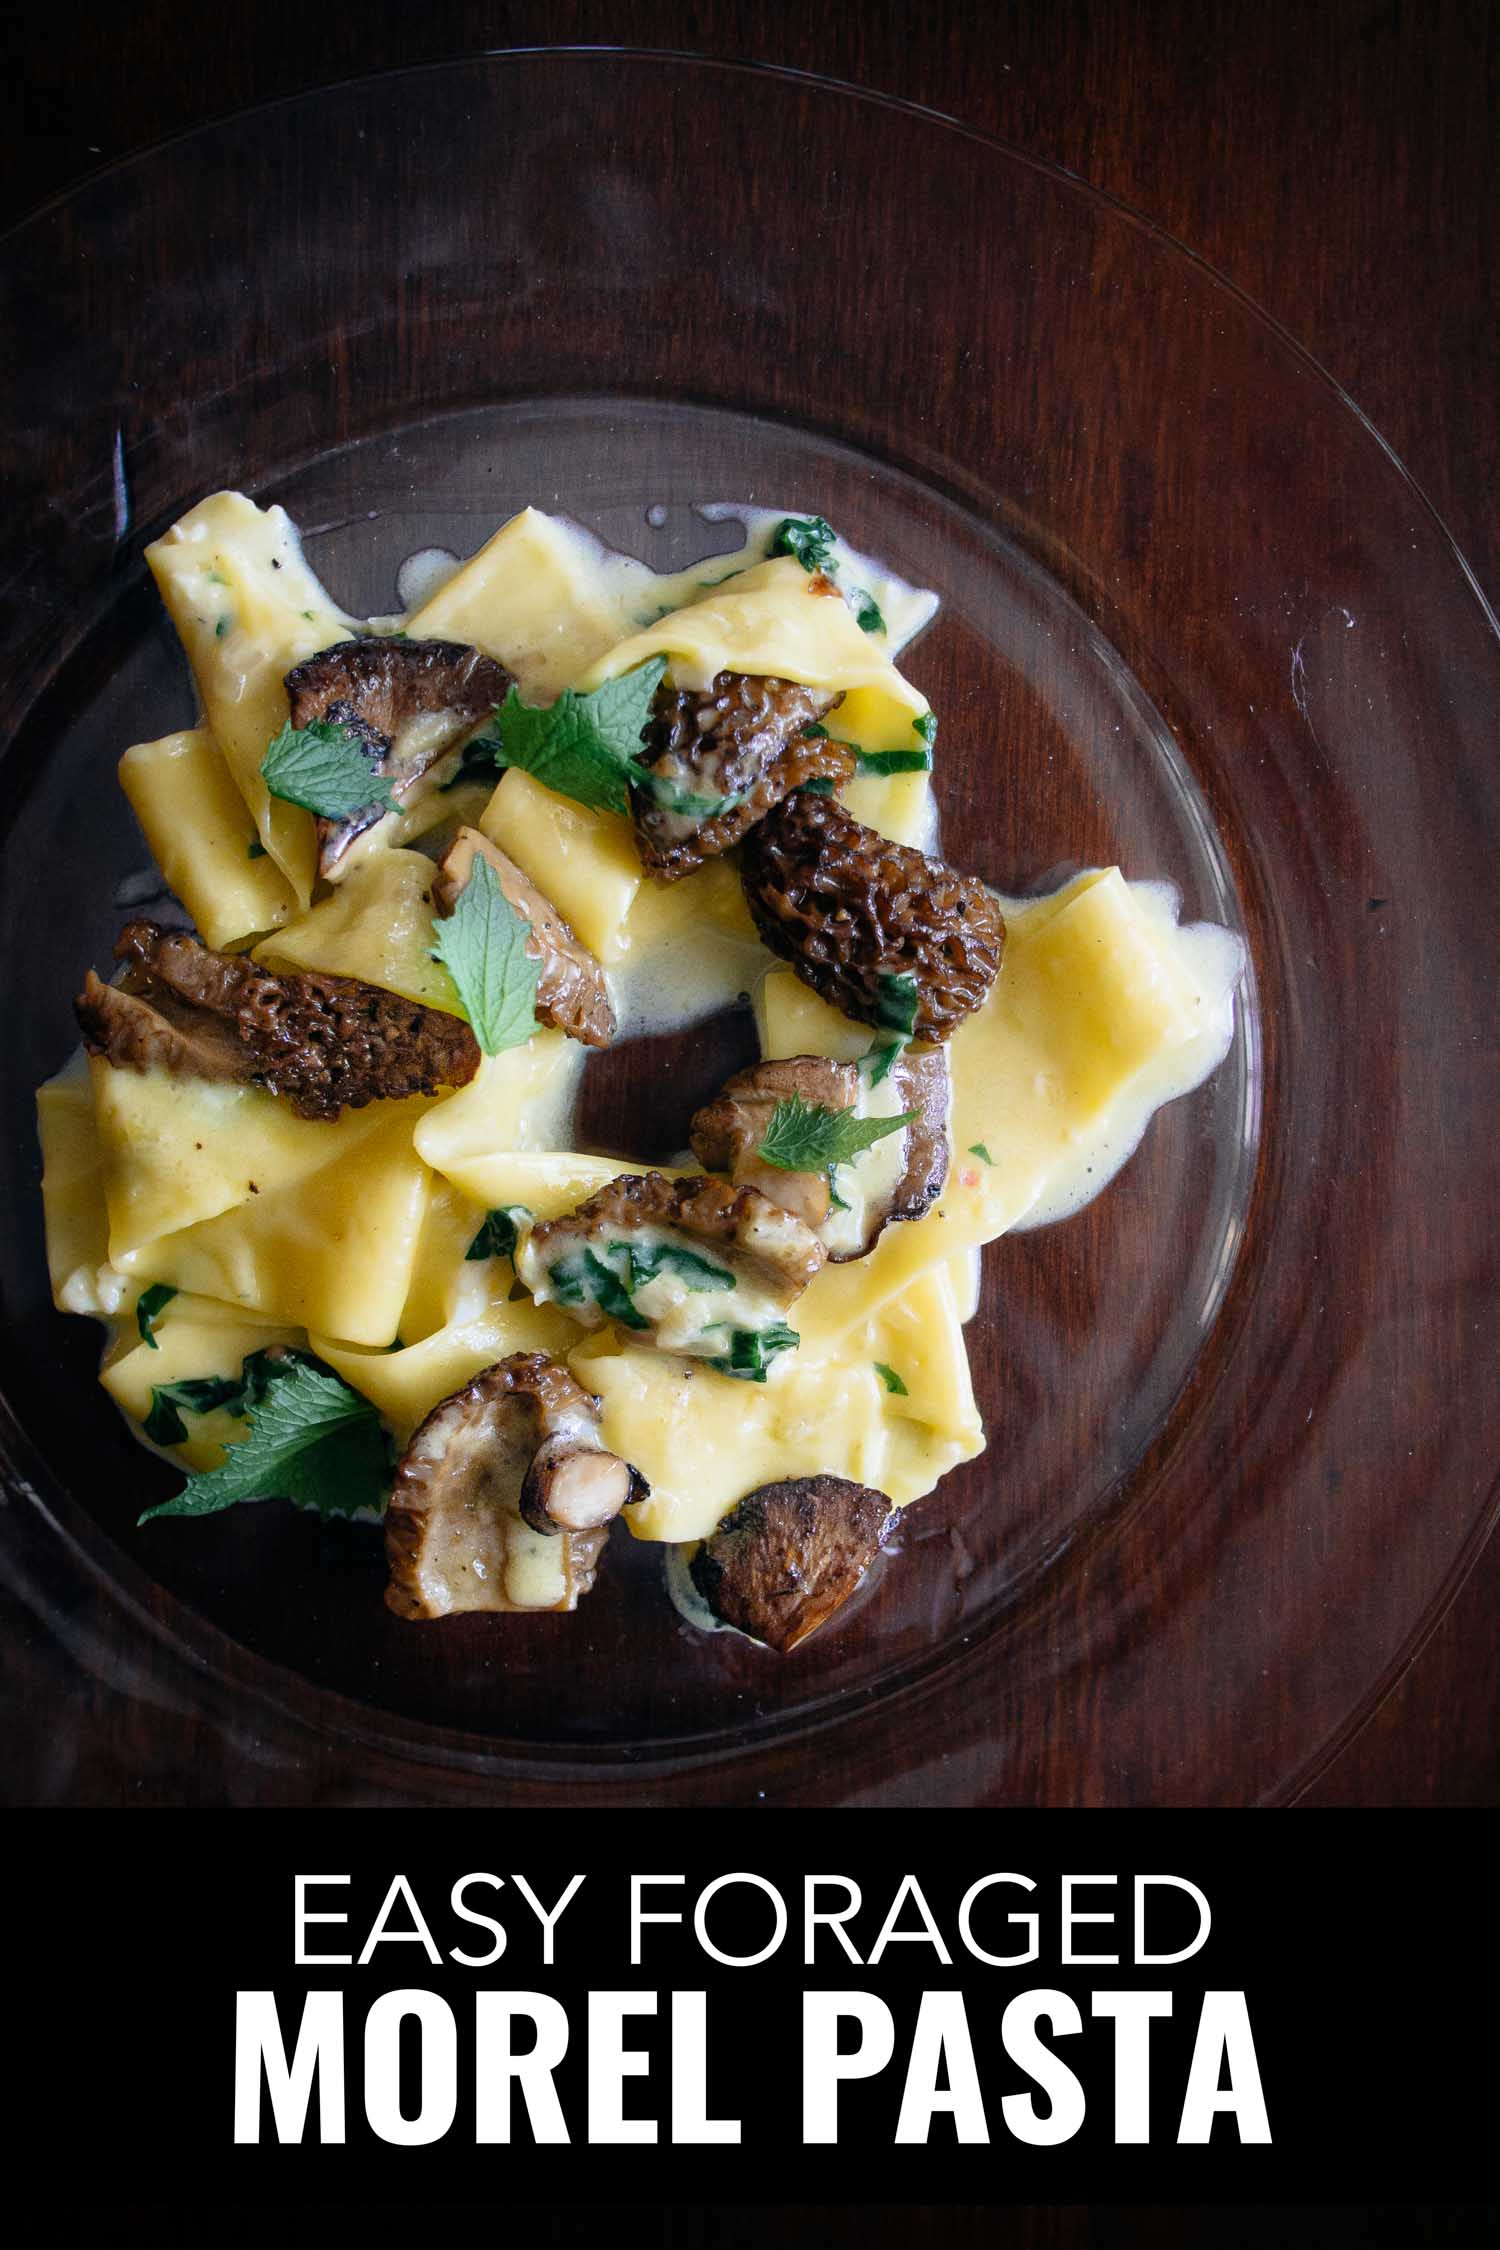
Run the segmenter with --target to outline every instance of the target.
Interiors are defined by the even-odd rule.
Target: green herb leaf
[[[830,799],[834,794],[835,786],[832,777],[824,776],[814,778],[799,785],[799,792]]]
[[[164,1284],[155,1284],[143,1291],[136,1303],[136,1316],[139,1333],[145,1344],[154,1351],[160,1348],[154,1333],[155,1324],[160,1315],[179,1292],[175,1286]]]
[[[904,772],[930,771],[932,764],[931,750],[914,750],[898,749],[876,752],[856,749],[857,771],[863,774],[888,775]]]
[[[900,1376],[890,1367],[884,1363],[874,1362],[874,1367],[888,1393],[903,1396],[908,1396],[908,1387]]]
[[[869,1083],[872,1087],[883,1082],[906,1047],[906,1038],[898,1036],[874,1044],[859,1060],[859,1067],[867,1074]]]
[[[497,737],[487,735],[472,738],[463,745],[458,766],[451,778],[440,785],[439,793],[447,793],[466,783],[487,782],[492,784],[505,767],[503,745]]]
[[[182,1409],[200,1415],[226,1405],[243,1403],[244,1387],[242,1377],[207,1377],[153,1387],[151,1407],[142,1425],[145,1436],[156,1445],[168,1446],[184,1442],[188,1433],[182,1418]]]
[[[637,763],[653,698],[666,669],[666,659],[657,657],[584,695],[568,689],[551,707],[528,706],[513,686],[497,715],[504,763],[521,768],[547,787],[592,809],[628,812],[627,780],[644,787],[645,771]]]
[[[790,554],[810,573],[826,570],[832,560],[836,534],[824,519],[815,516],[809,519],[784,518],[773,534],[769,550],[770,555]]]
[[[830,1203],[832,1208],[848,1212],[852,1208],[839,1192],[837,1181],[837,1167],[830,1167],[828,1176]]]
[[[532,1214],[525,1206],[510,1206],[490,1210],[465,1253],[465,1262],[485,1260],[499,1256],[514,1258],[522,1227],[530,1222]]]
[[[735,1378],[763,1383],[770,1367],[782,1352],[796,1349],[800,1344],[800,1335],[782,1323],[774,1323],[759,1331],[736,1329],[731,1332],[728,1356],[711,1359],[708,1363],[720,1372]]]
[[[920,1001],[919,991],[915,979],[907,974],[884,974],[877,979],[877,1024],[882,1028],[898,1032],[908,1039],[912,1036]]]
[[[804,724],[801,730],[801,734],[804,739],[829,739],[829,729],[817,721],[811,720]]]
[[[469,876],[450,916],[436,922],[433,956],[448,968],[468,1020],[484,1053],[491,1055],[525,1043],[536,1029],[535,1002],[541,964],[526,951],[530,923],[509,904],[489,859],[476,852]]]
[[[374,805],[390,813],[400,809],[387,779],[373,769],[366,747],[356,735],[335,721],[319,720],[300,730],[287,723],[269,743],[259,769],[271,795],[329,819],[343,821]]]
[[[884,632],[886,628],[883,616],[873,597],[863,589],[851,588],[849,593],[857,624],[867,633]]]
[[[912,724],[913,730],[922,740],[929,750],[934,746],[938,723],[936,714],[930,710],[913,720]]]
[[[807,1101],[795,1094],[775,1104],[758,1152],[764,1162],[792,1172],[824,1172],[848,1160],[914,1120],[915,1111],[894,1117],[858,1118],[852,1110],[838,1110]]]
[[[708,1293],[737,1287],[737,1278],[733,1272],[678,1244],[666,1243],[647,1249],[629,1245],[626,1250],[632,1293],[665,1271],[684,1281],[691,1292]]]
[[[197,1516],[220,1511],[241,1502],[281,1497],[330,1518],[383,1507],[391,1471],[391,1448],[375,1408],[334,1373],[309,1357],[288,1355],[273,1361],[259,1354],[260,1370],[245,1362],[248,1433],[229,1448],[220,1468],[190,1476],[181,1494],[141,1515],[140,1523],[159,1516]]]
[[[970,1144],[969,1152],[977,1155],[988,1165],[994,1166],[995,1161],[985,1145],[981,1143]]]

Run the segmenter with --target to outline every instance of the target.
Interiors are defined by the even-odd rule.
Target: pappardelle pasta
[[[985,1447],[964,1346],[984,1243],[1081,1206],[1119,1170],[1158,1106],[1202,1083],[1228,1050],[1241,952],[1222,929],[1180,926],[1171,889],[1096,869],[1042,898],[1008,900],[935,853],[935,713],[895,660],[937,605],[839,542],[821,518],[747,514],[744,548],[668,578],[604,549],[573,524],[526,508],[401,617],[355,621],[320,586],[283,511],[226,491],[200,502],[147,555],[191,668],[203,714],[192,728],[125,750],[119,773],[171,900],[121,931],[113,969],[78,996],[83,1049],[38,1095],[49,1261],[56,1304],[106,1323],[101,1382],[141,1436],[185,1473],[183,1490],[148,1514],[185,1517],[263,1499],[384,1524],[395,1615],[571,1610],[592,1585],[615,1522],[672,1550],[669,1582],[685,1615],[787,1652],[842,1608],[888,1540],[896,1514]],[[762,1053],[695,1111],[678,1162],[649,1170],[578,1144],[575,1097],[591,1051],[695,1022],[750,994]]]

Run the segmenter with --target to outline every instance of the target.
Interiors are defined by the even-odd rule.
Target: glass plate
[[[1500,1393],[1492,1372],[1497,1268],[1478,1216],[1495,1206],[1495,760],[1500,642],[1459,556],[1379,437],[1290,340],[1184,251],[1077,183],[928,113],[794,75],[646,55],[502,55],[319,92],[194,135],[90,181],[7,237],[0,259],[10,349],[0,373],[8,509],[0,533],[0,942],[12,992],[3,1131],[5,1562],[12,1585],[113,1695],[72,1749],[85,1774],[146,1760],[164,1794],[593,1802],[1250,1802],[1292,1795],[1369,1713],[1447,1601],[1492,1520]],[[525,501],[564,511],[660,567],[734,542],[695,509],[722,500],[816,510],[944,602],[907,664],[942,716],[937,785],[949,853],[1008,893],[1106,862],[1177,885],[1186,918],[1229,922],[1251,949],[1234,1051],[1210,1087],[1163,1113],[1121,1178],[1082,1216],[993,1245],[969,1345],[990,1449],[917,1506],[854,1612],[789,1660],[687,1630],[661,1595],[659,1551],[615,1536],[597,1589],[575,1616],[404,1626],[383,1610],[379,1534],[313,1523],[279,1504],[131,1529],[170,1478],[131,1442],[93,1379],[98,1331],[49,1308],[30,1094],[74,1045],[69,999],[110,944],[145,852],[112,774],[121,748],[191,720],[191,686],[139,559],[145,542],[202,493],[231,483],[288,506],[338,600],[361,614],[393,608],[400,560],[432,544],[466,553]],[[672,1148],[740,1036],[733,1025],[591,1063],[586,1111],[597,1145],[650,1159]]]

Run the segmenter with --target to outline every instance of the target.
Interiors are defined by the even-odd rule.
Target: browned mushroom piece
[[[1005,926],[995,897],[982,883],[919,851],[891,842],[829,800],[799,790],[750,832],[745,845],[741,876],[750,911],[766,944],[790,963],[799,977],[829,1002],[857,1020],[910,1032],[919,1040],[941,1042],[985,1000],[999,970]]]
[[[496,1363],[436,1407],[418,1428],[398,1466],[385,1520],[390,1576],[386,1604],[403,1619],[428,1619],[468,1611],[506,1612],[573,1609],[592,1584],[610,1522],[621,1506],[645,1496],[649,1488],[633,1469],[603,1447],[598,1437],[598,1402],[558,1363],[539,1353],[518,1353]]]
[[[705,1360],[726,1374],[761,1382],[777,1356],[799,1342],[782,1317],[824,1264],[823,1245],[801,1221],[754,1190],[711,1177],[670,1178],[654,1173],[619,1177],[568,1214],[534,1226],[516,1253],[517,1275],[538,1301],[555,1303],[590,1329],[612,1320],[638,1341]]]
[[[475,1076],[481,1055],[473,1033],[461,1019],[355,979],[312,973],[272,974],[243,956],[212,952],[191,937],[136,920],[122,931],[115,952],[125,968],[118,984],[106,985],[91,971],[74,1008],[88,1049],[114,1066],[144,1071],[159,1065],[179,1074],[258,1086],[278,1095],[301,1118],[326,1122],[347,1109],[463,1085]]]
[[[638,847],[645,870],[661,883],[674,881],[723,853],[791,792],[814,778],[844,784],[855,772],[855,758],[846,745],[806,732],[842,701],[842,697],[776,678],[721,671],[704,690],[678,690],[664,680],[656,693],[640,762],[650,776],[631,791]]]
[[[401,640],[373,635],[336,644],[293,668],[285,679],[293,727],[304,729],[316,721],[335,722],[362,743],[374,774],[386,779],[399,805],[406,808],[436,778],[432,770],[506,695],[513,681],[504,666],[470,646],[441,640]],[[336,879],[351,844],[389,814],[373,805],[343,820],[317,819],[320,875]]]
[[[462,826],[440,864],[432,890],[438,913],[450,915],[471,875],[476,854],[482,856],[494,870],[505,898],[532,926],[525,950],[540,966],[535,1007],[538,1020],[561,1029],[586,1046],[606,1047],[615,1036],[616,1020],[601,967],[563,917],[511,859],[478,830]]]
[[[741,1500],[694,1555],[689,1572],[697,1591],[716,1617],[785,1655],[825,1623],[854,1593],[897,1522],[897,1512],[886,1495],[842,1477],[818,1475],[768,1484]]]
[[[948,1171],[949,1074],[943,1050],[903,1050],[878,1083],[862,1066],[811,1055],[758,1063],[730,1078],[719,1096],[694,1116],[691,1129],[692,1152],[707,1169],[728,1171],[735,1184],[751,1186],[803,1220],[818,1235],[831,1262],[845,1262],[867,1255],[888,1223],[921,1218],[940,1194]],[[777,1104],[794,1096],[821,1108],[854,1112],[862,1118],[911,1116],[911,1121],[836,1168],[837,1201],[831,1196],[829,1175],[822,1172],[792,1172],[765,1161],[760,1151]]]

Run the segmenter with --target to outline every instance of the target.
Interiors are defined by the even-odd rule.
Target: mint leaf
[[[300,730],[287,723],[269,743],[259,769],[271,795],[328,819],[345,820],[374,805],[383,812],[400,810],[387,779],[374,770],[366,746],[353,732],[333,721],[319,720]]]
[[[895,1395],[908,1396],[908,1388],[902,1378],[890,1367],[884,1363],[874,1362],[874,1368],[881,1379],[887,1392]]]
[[[763,1161],[792,1172],[827,1172],[836,1164],[846,1162],[915,1119],[915,1111],[895,1117],[859,1118],[850,1110],[837,1110],[807,1101],[795,1094],[775,1104],[758,1152]]]
[[[909,1039],[913,1034],[920,998],[916,980],[908,974],[882,974],[877,981],[877,1006],[876,1021],[879,1027],[895,1031]]]
[[[136,1303],[136,1317],[139,1333],[147,1347],[157,1351],[160,1347],[154,1333],[155,1323],[165,1308],[179,1293],[175,1285],[155,1284],[143,1291]]]
[[[995,1161],[985,1145],[980,1143],[970,1145],[969,1152],[977,1155],[988,1165],[993,1166]]]
[[[773,534],[769,550],[770,555],[790,554],[810,573],[827,569],[832,559],[836,534],[824,519],[815,516],[809,519],[784,518]]]
[[[258,1387],[259,1395],[248,1401],[248,1433],[228,1449],[220,1468],[190,1476],[181,1493],[140,1516],[141,1524],[158,1516],[197,1516],[220,1511],[241,1502],[281,1497],[329,1518],[383,1507],[391,1470],[391,1448],[375,1408],[334,1373],[308,1357],[286,1355],[273,1361],[255,1354],[263,1363],[257,1378],[246,1360],[247,1392]]]
[[[480,1229],[465,1252],[465,1262],[484,1260],[499,1256],[514,1258],[522,1226],[530,1222],[532,1213],[524,1206],[509,1206],[489,1211]]]
[[[883,775],[912,771],[931,771],[932,753],[928,749],[916,750],[897,749],[878,752],[871,752],[856,748],[857,771],[864,774]]]
[[[628,813],[627,781],[646,787],[647,775],[637,762],[653,698],[666,670],[666,658],[657,657],[583,695],[569,689],[550,707],[527,705],[513,685],[497,714],[504,763],[521,768],[547,787],[591,809]]]
[[[857,624],[867,633],[884,632],[886,628],[883,616],[873,597],[865,589],[850,589],[850,598]]]
[[[799,792],[829,799],[834,795],[835,787],[832,777],[820,776],[799,784]]]
[[[938,723],[936,714],[930,710],[914,719],[912,723],[913,731],[919,736],[930,751],[934,745]]]
[[[711,1359],[709,1364],[722,1373],[740,1379],[764,1383],[772,1363],[782,1352],[798,1348],[801,1336],[783,1323],[774,1323],[759,1331],[736,1329],[731,1332],[728,1356]]]
[[[536,1029],[535,1004],[540,965],[527,951],[530,922],[511,906],[488,859],[476,851],[468,878],[450,916],[436,922],[433,956],[449,969],[464,1012],[484,1053],[491,1055],[525,1043]]]

